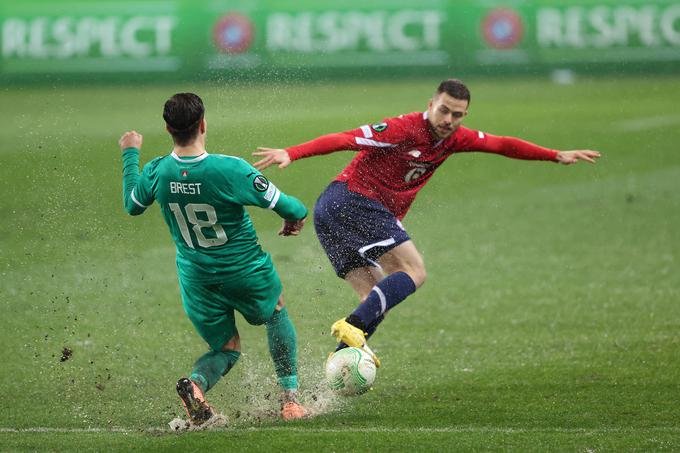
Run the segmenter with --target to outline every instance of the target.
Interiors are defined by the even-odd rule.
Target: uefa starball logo
[[[241,53],[249,49],[253,41],[254,35],[254,28],[252,23],[248,17],[237,13],[231,13],[222,17],[215,25],[213,31],[213,39],[216,47],[225,53]]]
[[[491,11],[486,15],[482,22],[482,33],[487,44],[492,47],[498,49],[510,49],[516,47],[522,39],[524,31],[524,26],[521,16],[516,12],[512,10],[504,8],[499,8]]]

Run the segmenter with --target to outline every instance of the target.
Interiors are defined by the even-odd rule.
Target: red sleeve
[[[307,157],[326,154],[341,150],[369,150],[382,149],[394,147],[408,139],[408,132],[411,128],[407,126],[408,121],[404,117],[387,118],[381,123],[370,125],[365,125],[349,131],[324,135],[315,139],[286,149],[291,160],[295,160]]]
[[[342,150],[356,150],[360,149],[355,140],[355,135],[350,131],[346,132],[327,134],[310,141],[290,147],[286,149],[291,160],[296,160],[302,158],[318,155],[328,154],[335,151]]]
[[[462,147],[457,151],[477,151],[494,153],[517,159],[530,160],[538,160],[555,161],[559,151],[543,147],[514,137],[502,136],[496,136],[479,131],[467,130],[464,131],[464,137]]]

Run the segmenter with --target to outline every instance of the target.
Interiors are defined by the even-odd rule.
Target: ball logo
[[[219,20],[216,24],[213,30],[213,36],[214,42],[217,48],[226,53],[241,53],[249,49],[252,43],[254,34],[254,28],[252,23],[247,17],[237,13],[230,13]]]
[[[491,10],[482,21],[482,30],[485,41],[490,46],[497,49],[510,49],[516,47],[523,37],[524,27],[521,16],[513,10],[502,8]]]

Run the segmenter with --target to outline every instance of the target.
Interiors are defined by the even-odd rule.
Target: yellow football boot
[[[334,322],[331,328],[331,333],[339,342],[343,342],[349,346],[361,349],[369,354],[377,367],[381,367],[381,362],[369,347],[366,342],[366,334],[360,329],[348,323],[344,318]]]

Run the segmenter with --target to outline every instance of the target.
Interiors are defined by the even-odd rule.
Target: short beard
[[[457,130],[457,126],[453,126],[447,131],[446,135],[443,136],[439,134],[439,132],[440,130],[436,128],[434,129],[437,136],[441,139],[445,139],[449,137]]]

